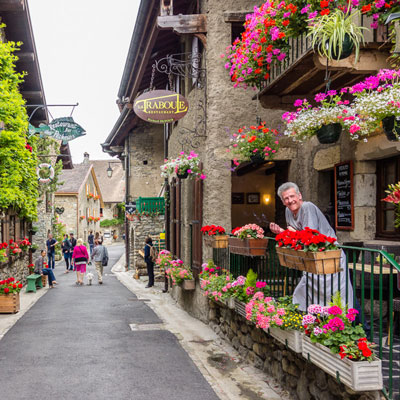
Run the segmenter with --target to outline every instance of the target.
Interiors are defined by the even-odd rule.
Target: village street
[[[247,383],[248,374],[261,374],[254,369],[240,363],[229,346],[218,345],[217,337],[207,326],[178,309],[171,298],[157,289],[146,291],[144,282],[134,282],[131,272],[110,273],[123,251],[123,245],[109,246],[110,264],[105,269],[104,285],[100,286],[95,280],[92,286],[75,287],[75,273],[63,274],[64,264],[59,262],[55,270],[59,286],[53,290],[41,289],[46,292],[17,322],[0,341],[0,363],[9,367],[0,369],[0,384],[2,388],[2,398],[23,400],[21,399],[183,399],[277,399],[287,398],[284,392],[277,393],[262,381],[256,385]],[[9,319],[15,316],[2,314],[0,318],[0,332]],[[20,292],[24,297],[36,294]]]

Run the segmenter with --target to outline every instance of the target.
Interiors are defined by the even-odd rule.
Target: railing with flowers
[[[316,275],[281,266],[276,249],[276,242],[274,238],[270,238],[264,257],[252,257],[229,253],[228,249],[213,248],[213,258],[216,265],[228,269],[233,278],[240,276],[245,276],[251,268],[257,275],[259,280],[267,283],[271,297],[277,298],[292,295],[302,278],[304,299],[303,311],[313,304],[328,305],[331,300],[331,295],[338,291],[343,293],[342,302],[358,311],[357,320],[364,328],[368,341],[376,343],[375,353],[377,357],[383,361],[383,380],[384,386],[383,393],[387,399],[400,399],[400,381],[398,377],[400,373],[400,335],[398,329],[400,318],[400,267],[390,254],[382,250],[339,245],[346,257],[345,267],[338,273],[333,275]],[[346,352],[357,351],[351,348],[340,350]],[[360,342],[361,347],[365,346]]]

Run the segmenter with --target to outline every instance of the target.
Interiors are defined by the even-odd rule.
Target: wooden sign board
[[[184,117],[188,111],[189,107],[188,101],[181,95],[172,91],[162,90],[155,90],[144,93],[134,100],[134,111],[138,117],[148,122],[162,124],[171,123]]]
[[[335,225],[337,230],[354,230],[354,219],[353,172],[353,165],[352,161],[342,162],[334,166],[335,203]]]

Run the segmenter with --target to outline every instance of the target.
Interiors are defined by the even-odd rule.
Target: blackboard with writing
[[[351,160],[350,161],[334,165],[335,189],[335,224],[337,230],[353,230],[354,228],[353,194],[353,165]]]

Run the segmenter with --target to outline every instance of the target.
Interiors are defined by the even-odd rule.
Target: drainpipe
[[[77,226],[76,233],[76,239],[80,238],[79,237],[79,194],[77,194],[76,197],[76,202],[77,206],[76,217],[77,223],[76,228]]]
[[[130,176],[130,133],[128,133],[127,140],[125,160],[125,188],[126,193],[125,198],[125,203],[129,203],[130,196],[129,192],[130,188],[129,180]],[[130,268],[130,238],[129,221],[125,214],[125,235],[126,267],[128,271]]]

